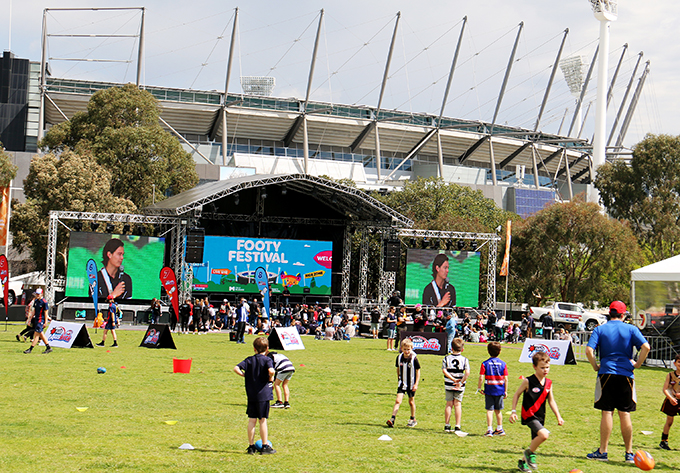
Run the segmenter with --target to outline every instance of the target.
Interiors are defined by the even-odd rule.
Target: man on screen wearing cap
[[[48,312],[49,308],[47,303],[43,297],[43,290],[39,287],[34,293],[32,325],[34,330],[34,333],[31,345],[28,349],[23,352],[26,354],[30,354],[32,350],[37,344],[38,340],[42,340],[46,347],[44,354],[52,353],[52,350],[43,332],[45,324],[49,322],[50,318]]]
[[[650,350],[650,345],[637,327],[623,322],[627,310],[625,304],[620,301],[611,302],[608,322],[595,328],[586,347],[586,355],[594,370],[598,372],[595,395],[595,408],[601,410],[600,445],[598,449],[586,456],[590,459],[608,461],[608,445],[613,426],[613,410],[618,410],[625,449],[624,461],[633,463],[632,438],[632,426],[630,412],[636,411],[636,396],[633,370],[640,367],[644,362]],[[633,346],[639,351],[638,361],[633,361]],[[600,360],[599,365],[595,355],[597,348]]]

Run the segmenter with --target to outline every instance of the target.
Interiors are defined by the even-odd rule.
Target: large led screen
[[[151,299],[160,297],[161,287],[159,275],[164,264],[165,238],[127,235],[81,232],[72,232],[70,237],[65,296],[70,297],[89,297],[89,292],[86,266],[88,259],[92,259],[97,263],[100,301],[110,293],[119,293],[118,299]]]
[[[418,304],[429,306],[458,307],[479,307],[480,252],[409,249],[407,252],[405,294],[404,302],[409,305]]]
[[[319,241],[268,239],[237,237],[206,236],[204,242],[203,263],[193,265],[193,291],[241,293],[259,293],[255,280],[255,270],[260,266],[266,270],[270,284],[270,289],[273,294],[281,294],[286,285],[291,294],[331,295],[332,242]]]

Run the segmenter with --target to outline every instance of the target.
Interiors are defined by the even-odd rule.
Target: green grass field
[[[467,344],[464,354],[471,360],[472,380],[463,403],[463,429],[471,434],[463,439],[443,432],[444,393],[440,357],[421,355],[422,381],[416,398],[418,427],[407,429],[408,405],[404,402],[394,430],[385,427],[393,405],[396,387],[395,352],[386,352],[384,340],[320,341],[304,336],[305,350],[286,353],[298,369],[291,381],[291,410],[271,410],[269,435],[278,454],[269,456],[247,455],[244,381],[232,372],[233,367],[252,352],[252,335],[244,346],[229,342],[226,334],[173,336],[178,350],[154,350],[139,347],[143,331],[119,331],[119,348],[56,350],[47,356],[40,347],[28,356],[21,352],[28,346],[13,339],[21,327],[16,324],[0,334],[0,405],[0,471],[5,472],[187,472],[272,472],[401,471],[516,472],[517,459],[530,440],[529,429],[505,422],[506,438],[483,438],[485,427],[483,396],[474,395],[479,364],[486,358],[486,346]],[[540,472],[565,472],[578,467],[586,473],[637,470],[635,466],[623,462],[623,448],[616,419],[608,464],[587,460],[584,456],[598,445],[599,412],[591,408],[595,374],[586,362],[573,366],[553,366],[550,376],[565,425],[559,428],[549,410],[546,426],[553,434],[538,452]],[[644,368],[637,371],[638,411],[634,415],[634,447],[647,450],[656,458],[658,471],[677,471],[680,467],[678,451],[664,452],[657,447],[665,417],[659,410],[665,370]],[[519,346],[504,346],[501,358],[508,362],[511,393],[519,386],[519,375],[531,375],[531,365],[518,363]],[[173,357],[194,359],[190,374],[172,374]],[[671,429],[670,446],[680,450],[680,424]],[[182,443],[190,443],[196,450],[178,450]],[[89,330],[94,343],[102,336]],[[106,374],[96,374],[99,366],[107,367]],[[393,441],[377,440],[386,433]],[[176,425],[166,425],[165,420],[177,420]],[[653,435],[642,435],[641,430],[653,431]],[[76,407],[89,407],[82,413]]]

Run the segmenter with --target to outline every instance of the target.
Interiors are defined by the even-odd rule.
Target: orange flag
[[[511,240],[511,228],[512,224],[511,220],[508,220],[506,226],[506,242],[505,253],[502,265],[500,271],[500,276],[508,276],[509,268],[509,263]]]
[[[0,246],[4,246],[7,245],[8,229],[8,211],[10,203],[9,200],[9,187],[0,187],[1,198],[0,205]]]

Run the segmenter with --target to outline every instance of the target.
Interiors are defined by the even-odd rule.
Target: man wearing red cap
[[[636,397],[633,370],[640,367],[644,362],[650,350],[650,345],[636,326],[622,323],[627,310],[625,304],[620,301],[615,301],[610,304],[609,320],[606,324],[596,327],[591,336],[586,349],[586,354],[591,365],[598,374],[596,386],[594,407],[602,411],[600,430],[600,447],[586,456],[590,459],[608,461],[608,445],[613,426],[613,410],[618,410],[625,449],[625,461],[633,464],[632,437],[632,426],[630,412],[636,411]],[[633,361],[633,346],[639,351],[638,361]],[[595,355],[595,349],[598,349],[600,361],[599,365]]]

